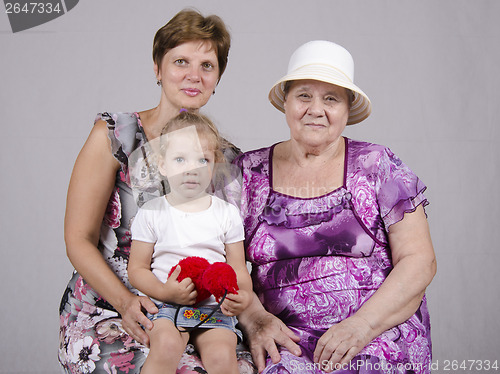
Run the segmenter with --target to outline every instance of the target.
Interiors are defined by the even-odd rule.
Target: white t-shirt
[[[131,227],[132,239],[150,243],[155,243],[151,266],[152,271],[160,281],[166,282],[170,269],[182,259],[191,256],[198,256],[207,259],[209,263],[220,262],[226,262],[225,253],[225,244],[233,243],[244,240],[244,229],[238,209],[233,205],[215,196],[211,196],[211,204],[208,209],[198,212],[184,212],[171,205],[164,196],[149,201],[142,206],[135,217]],[[212,296],[210,304],[214,300]]]

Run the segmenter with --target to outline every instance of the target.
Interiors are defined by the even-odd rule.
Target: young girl
[[[149,316],[155,326],[147,332],[150,339],[150,352],[140,373],[175,373],[183,352],[190,338],[197,349],[208,373],[238,373],[236,354],[237,341],[241,338],[241,332],[235,328],[236,318],[251,302],[252,289],[251,280],[246,265],[243,245],[244,233],[238,208],[206,192],[213,178],[215,163],[223,163],[222,140],[212,122],[204,116],[184,111],[167,123],[162,132],[160,143],[161,158],[158,167],[161,174],[167,179],[170,191],[164,196],[151,200],[141,207],[132,224],[132,243],[128,268],[129,279],[132,285],[154,300],[160,310],[158,314]],[[182,304],[177,321],[178,327],[191,327],[207,316],[217,303],[213,297],[194,306],[197,294],[193,282],[188,278],[177,281],[181,269],[178,265],[169,278],[169,270],[182,259],[189,256],[203,257],[210,262],[227,262],[236,272],[239,291],[235,294],[228,294],[221,307],[221,312],[216,313],[198,329],[190,333],[178,331],[173,322],[177,306],[171,304]]]

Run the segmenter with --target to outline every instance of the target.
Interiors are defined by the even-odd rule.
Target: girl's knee
[[[154,347],[168,355],[170,353],[178,354],[178,352],[182,353],[185,349],[186,344],[180,339],[171,335],[166,334],[153,342],[151,342],[151,347]]]
[[[160,352],[163,357],[180,357],[184,351],[189,337],[188,335],[184,336],[171,326],[169,321],[161,321],[161,324],[157,320],[153,329],[150,333],[150,352]]]
[[[232,339],[223,339],[212,342],[209,346],[203,347],[198,347],[203,364],[209,373],[231,373],[238,372],[237,367],[236,345],[236,341]]]
[[[213,354],[206,356],[202,357],[202,362],[208,373],[237,373],[238,369],[237,358],[235,350],[230,352],[226,351],[216,351],[214,350]]]

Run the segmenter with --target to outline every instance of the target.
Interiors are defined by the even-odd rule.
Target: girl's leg
[[[200,355],[206,371],[210,374],[239,374],[237,359],[236,354],[237,337],[235,333],[225,328],[215,328],[203,329],[197,331],[193,338],[193,342]]]
[[[179,332],[171,321],[166,319],[157,319],[153,322],[154,326],[151,331],[147,331],[150,339],[150,352],[142,369],[140,374],[147,374],[170,373],[175,374],[180,360],[189,339],[189,334]]]

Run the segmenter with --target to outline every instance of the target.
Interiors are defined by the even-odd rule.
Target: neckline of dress
[[[347,180],[348,157],[349,153],[348,147],[349,143],[349,139],[347,137],[343,137],[345,146],[344,153],[343,181],[342,185],[322,195],[311,197],[304,198],[283,193],[275,190],[273,186],[273,155],[275,147],[282,142],[274,143],[270,148],[268,159],[268,174],[269,186],[271,193],[283,196],[289,198],[299,200],[311,200],[329,197],[343,190],[347,190],[346,184]]]

